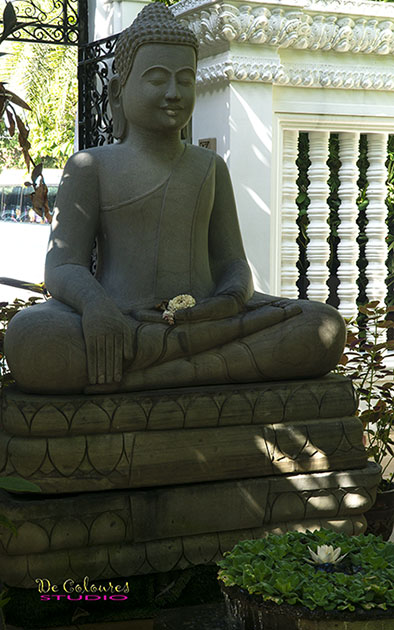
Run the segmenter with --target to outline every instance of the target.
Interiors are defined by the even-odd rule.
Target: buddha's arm
[[[207,319],[219,319],[233,316],[240,312],[253,293],[253,285],[251,272],[247,262],[242,242],[231,181],[228,170],[222,158],[216,156],[216,165],[215,198],[209,228],[209,251],[211,271],[215,282],[215,289],[214,296],[197,305],[193,309],[181,311],[176,315],[177,322]]]
[[[253,294],[253,286],[252,275],[245,255],[238,220],[231,180],[228,170],[222,158],[217,155],[216,164],[216,184],[214,205],[210,222],[209,239],[210,262],[212,273],[216,283],[215,295],[232,295],[241,307],[248,301]]]
[[[90,272],[91,252],[98,225],[99,199],[99,183],[93,157],[89,152],[81,152],[73,156],[67,163],[57,197],[55,210],[45,269],[45,283],[52,296],[75,309],[82,317],[82,325],[86,345],[89,380],[92,384],[116,381],[121,379],[123,357],[130,360],[132,353],[131,330],[126,319]]]

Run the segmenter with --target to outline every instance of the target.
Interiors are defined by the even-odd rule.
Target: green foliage
[[[298,141],[298,157],[296,161],[299,171],[299,175],[297,181],[298,190],[299,192],[296,201],[298,208],[298,216],[297,223],[299,230],[299,234],[297,239],[297,243],[299,248],[299,259],[297,263],[297,267],[299,271],[300,277],[298,284],[300,294],[300,298],[306,298],[306,274],[309,263],[307,259],[306,252],[307,245],[309,241],[307,234],[307,229],[309,222],[307,212],[310,201],[307,192],[310,181],[307,176],[307,172],[311,163],[309,159],[309,138],[307,133],[300,133]]]
[[[4,353],[4,340],[7,328],[11,319],[22,309],[38,302],[43,298],[34,296],[25,301],[17,298],[14,302],[9,304],[5,302],[0,302],[0,395],[3,388],[8,385],[14,382],[8,368]],[[0,482],[0,488],[1,486],[1,480]]]
[[[24,479],[15,477],[0,477],[0,489],[2,489],[11,492],[39,492],[40,488],[36,484]]]
[[[388,288],[388,299],[387,303],[390,305],[394,305],[394,135],[389,136],[388,151],[388,158],[387,162],[388,172],[388,177],[387,181],[388,185],[388,195],[386,201],[388,209],[388,215],[387,219],[388,233],[387,239],[388,247],[388,256],[387,261],[388,273],[388,277],[386,281]]]
[[[359,270],[359,275],[357,279],[357,283],[359,290],[359,294],[358,299],[360,304],[365,304],[368,300],[366,293],[367,278],[365,272],[367,265],[366,252],[367,238],[366,231],[367,223],[366,212],[369,202],[367,195],[368,184],[367,175],[367,170],[369,166],[368,156],[367,158],[368,149],[367,136],[361,133],[359,147],[359,157],[357,164],[359,171],[359,178],[357,183],[359,190],[358,198],[356,202],[358,207],[358,214],[357,223],[359,230],[359,234],[357,240],[359,247],[359,257],[357,263]]]
[[[387,368],[384,361],[385,351],[394,349],[394,341],[387,338],[386,332],[394,329],[394,321],[388,318],[394,311],[394,306],[382,308],[376,300],[358,308],[362,318],[359,324],[351,324],[348,331],[346,349],[336,371],[352,379],[360,402],[360,410],[359,414],[365,430],[367,455],[382,467],[383,477],[394,458],[394,440],[392,434],[394,426],[394,384],[392,370]],[[394,477],[394,472],[384,480],[383,487],[390,484]]]
[[[7,128],[3,119],[0,119],[0,164],[5,168],[12,168],[25,169],[26,167],[20,147],[17,136],[15,135],[11,137],[8,132]]]
[[[218,578],[226,586],[237,586],[246,590],[249,594],[261,597],[262,601],[270,601],[280,604],[303,605],[311,610],[320,609],[325,610],[352,611],[363,609],[380,608],[386,610],[394,607],[394,591],[392,587],[394,576],[394,544],[383,542],[381,538],[372,535],[351,537],[346,534],[323,529],[315,532],[289,532],[282,536],[270,534],[264,539],[242,541],[218,563],[220,568]],[[341,554],[348,554],[339,566],[345,570],[336,572],[327,572],[311,565],[307,562],[309,555],[308,546],[315,552],[320,545],[330,545],[341,548]]]
[[[56,46],[45,44],[29,44],[13,43],[10,49],[11,53],[4,64],[5,79],[9,80],[13,77],[18,77],[23,88],[32,111],[25,116],[29,129],[29,138],[32,153],[43,160],[46,167],[63,168],[66,161],[73,151],[74,145],[75,123],[78,99],[77,70],[77,48],[72,46]]]

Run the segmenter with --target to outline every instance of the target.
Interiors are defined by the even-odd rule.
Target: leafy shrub
[[[386,332],[394,329],[394,322],[389,318],[394,312],[394,306],[389,307],[381,306],[376,300],[358,308],[360,316],[358,325],[351,324],[348,331],[346,348],[336,371],[352,379],[360,402],[359,415],[365,430],[367,455],[382,467],[383,482],[382,488],[390,485],[394,477],[394,472],[385,474],[394,457],[394,440],[392,434],[394,426],[394,386],[392,370],[385,365],[385,351],[394,349],[394,341],[386,337]]]
[[[385,542],[373,535],[352,537],[345,534],[323,529],[315,532],[289,532],[282,536],[270,534],[264,539],[240,541],[218,564],[220,568],[218,578],[226,587],[239,586],[251,595],[258,596],[264,601],[280,604],[301,605],[311,610],[338,611],[350,611],[376,609],[386,610],[394,607],[394,544]],[[339,566],[339,571],[330,571],[323,565],[312,566],[308,561],[310,557],[308,546],[315,552],[320,545],[330,545],[341,550],[341,554],[348,554]]]
[[[42,300],[42,297],[31,296],[27,301],[20,299],[15,299],[13,303],[0,302],[0,395],[3,388],[13,382],[13,379],[9,371],[4,354],[4,340],[8,325],[12,318],[22,309],[33,305]]]

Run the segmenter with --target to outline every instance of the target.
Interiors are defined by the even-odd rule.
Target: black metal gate
[[[108,93],[108,83],[113,73],[114,51],[118,34],[88,44],[84,44],[79,47],[78,75],[79,87],[78,123],[79,143],[79,149],[87,148],[113,142],[112,127],[112,118],[109,110]]]
[[[24,25],[8,37],[8,41],[14,41],[34,43],[45,43],[67,45],[81,45],[87,42],[88,38],[87,27],[88,23],[87,16],[87,0],[48,0],[45,4],[37,0],[17,0],[13,5],[18,22]]]

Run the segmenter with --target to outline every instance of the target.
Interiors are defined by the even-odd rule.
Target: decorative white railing
[[[298,137],[300,132],[309,133],[308,209],[307,297],[325,302],[328,296],[329,224],[328,145],[330,133],[338,134],[340,167],[339,171],[338,288],[339,311],[347,318],[355,316],[357,310],[359,267],[357,187],[360,133],[367,134],[369,166],[366,175],[368,181],[366,217],[366,298],[383,301],[387,294],[387,246],[386,167],[388,134],[394,133],[394,5],[370,0],[267,0],[212,2],[205,0],[182,0],[172,8],[194,31],[201,41],[197,80],[197,100],[193,123],[193,142],[215,138],[218,153],[226,159],[232,177],[246,251],[255,277],[255,283],[262,291],[298,298],[298,208],[296,202],[298,194]]]
[[[357,165],[359,138],[359,133],[340,132],[339,137],[339,157],[342,164],[338,174],[340,182],[339,193],[341,204],[338,212],[340,220],[338,234],[340,241],[338,245],[338,257],[340,265],[337,273],[340,283],[337,291],[340,303],[341,311],[344,317],[351,318],[356,315],[356,302],[358,294],[357,281],[359,271],[357,265],[357,261],[359,254],[359,248],[357,243],[358,231],[357,223],[358,209],[356,202],[358,194],[357,183],[358,172]]]
[[[385,206],[385,200],[387,193],[385,182],[387,178],[387,171],[385,166],[386,156],[387,137],[383,134],[368,134],[368,157],[370,164],[367,173],[369,183],[368,192],[369,204],[366,211],[368,222],[366,232],[368,239],[366,247],[366,256],[368,263],[366,270],[368,281],[366,291],[369,299],[377,299],[381,301],[385,298],[386,291],[385,280],[387,273],[385,262],[387,255],[387,248],[385,240],[387,229],[385,221],[387,213]]]
[[[340,184],[338,193],[341,202],[338,212],[340,222],[338,230],[339,241],[337,255],[339,263],[337,274],[339,281],[337,292],[339,300],[339,309],[343,316],[350,319],[357,315],[358,279],[360,273],[357,263],[360,254],[357,240],[359,236],[357,196],[359,192],[357,181],[359,174],[357,163],[359,155],[359,131],[339,133],[339,156],[341,163],[338,175]],[[308,298],[323,302],[327,301],[329,291],[327,283],[329,275],[327,263],[330,253],[328,241],[330,230],[329,220],[328,187],[329,170],[327,164],[328,157],[329,135],[328,131],[309,131],[309,154],[310,166],[307,173],[309,181],[308,194],[310,201],[307,211],[309,223],[307,230],[308,242],[306,254],[309,265],[306,273],[309,283],[307,291]],[[386,166],[388,133],[368,133],[367,137],[369,166],[366,173],[368,184],[367,194],[368,204],[366,211],[367,225],[365,229],[367,240],[365,255],[368,262],[365,273],[367,279],[366,294],[369,300],[385,301],[387,292],[386,279],[388,272],[386,265],[388,250],[386,241],[387,231],[387,208],[385,202],[387,195],[387,170]],[[297,240],[299,233],[297,228],[298,208],[296,203],[298,171],[296,167],[298,133],[291,129],[283,131],[283,155],[281,252],[281,295],[291,298],[298,297],[297,282],[299,278],[296,266],[299,254]]]
[[[329,246],[327,241],[329,234],[329,208],[326,201],[329,195],[328,179],[329,171],[327,166],[329,133],[324,131],[310,131],[309,136],[310,147],[309,158],[311,163],[307,173],[310,183],[308,191],[310,202],[308,210],[309,225],[307,232],[309,239],[307,247],[307,255],[310,265],[307,273],[309,284],[307,292],[308,298],[317,300],[326,301],[329,293],[327,283],[329,273],[326,263],[329,256]]]

